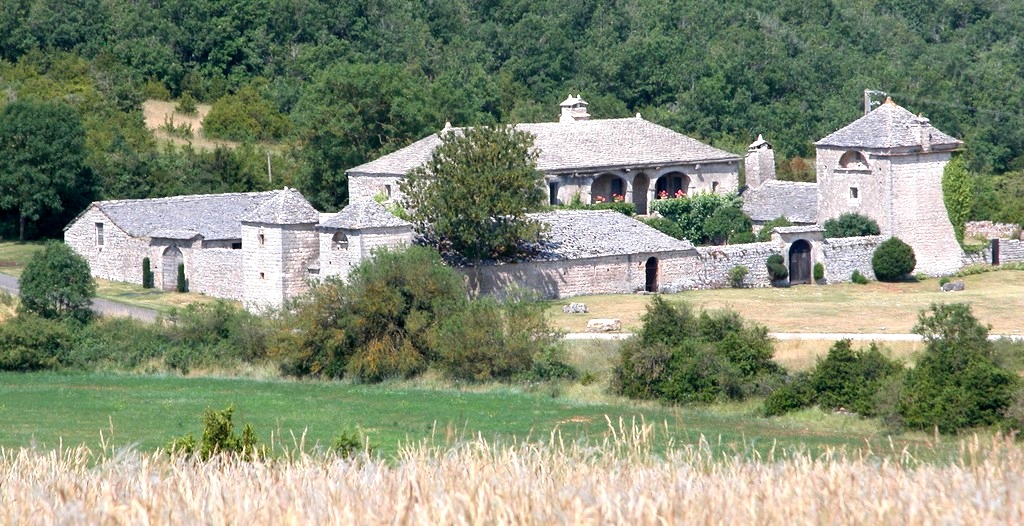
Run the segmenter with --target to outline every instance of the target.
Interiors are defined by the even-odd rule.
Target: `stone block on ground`
[[[575,302],[563,306],[563,313],[572,314],[580,314],[588,312],[587,306],[582,303],[575,303]]]
[[[617,319],[590,319],[587,324],[587,332],[611,332],[620,331],[622,327],[621,325],[621,321]]]
[[[965,283],[961,280],[954,281],[948,282],[942,285],[941,289],[943,292],[958,291],[963,291],[965,288]]]

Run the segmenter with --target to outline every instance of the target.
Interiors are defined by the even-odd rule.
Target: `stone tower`
[[[319,214],[296,189],[285,188],[242,219],[242,242],[243,302],[246,308],[254,311],[280,306],[288,299],[308,290],[309,268],[318,259],[319,245],[315,227],[319,221]]]
[[[745,174],[745,182],[746,186],[752,189],[758,188],[765,182],[769,180],[775,180],[776,176],[775,171],[775,160],[774,151],[771,144],[764,140],[763,136],[759,134],[756,140],[751,144],[748,147],[744,162]]]
[[[572,122],[584,120],[589,120],[590,116],[587,110],[588,103],[582,99],[578,93],[576,96],[570,94],[564,102],[560,103],[561,112],[559,122]]]
[[[941,180],[944,168],[952,153],[962,146],[962,142],[932,127],[928,119],[917,116],[888,99],[881,106],[816,143],[816,165],[819,191],[818,224],[847,212],[859,213],[877,221],[883,235],[898,237],[913,247],[917,261],[916,271],[932,275],[950,274],[961,268],[963,254],[954,234],[943,200]]]

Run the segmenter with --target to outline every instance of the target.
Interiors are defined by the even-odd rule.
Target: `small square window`
[[[236,250],[240,250],[242,247],[242,243],[240,242],[233,242],[231,245],[231,249]]]
[[[859,192],[858,188],[854,187],[850,187],[850,198],[853,199],[858,199],[859,197]]]

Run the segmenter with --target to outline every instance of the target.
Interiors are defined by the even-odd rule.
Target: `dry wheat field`
[[[562,442],[556,433],[543,442],[497,445],[478,439],[447,447],[409,446],[393,461],[365,455],[350,459],[301,452],[252,462],[226,457],[205,461],[128,450],[95,454],[84,447],[42,452],[25,449],[0,451],[0,522],[7,524],[663,524],[977,524],[1019,524],[1024,522],[1024,447],[1010,439],[992,438],[964,439],[954,462],[922,463],[906,451],[844,453],[838,450],[817,456],[796,452],[716,458],[707,442],[676,446],[657,454],[650,446],[657,426],[618,423],[607,442],[594,446]]]

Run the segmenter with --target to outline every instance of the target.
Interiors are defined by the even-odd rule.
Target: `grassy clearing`
[[[180,308],[193,303],[209,303],[216,302],[217,298],[195,293],[184,293],[170,292],[154,289],[146,289],[133,284],[96,279],[97,287],[97,297],[130,305],[152,309],[165,314],[174,308]]]
[[[938,280],[932,279],[910,283],[890,283],[872,282],[867,285],[841,284],[784,288],[728,289],[684,292],[667,296],[671,300],[686,301],[697,307],[709,309],[730,308],[740,313],[743,317],[764,324],[773,332],[909,333],[916,322],[918,312],[933,303],[966,302],[971,304],[974,313],[980,320],[993,326],[993,332],[999,334],[1024,334],[1024,327],[1020,322],[1020,312],[1024,311],[1024,271],[1005,270],[964,277],[966,291],[954,293],[939,292]],[[607,295],[575,298],[571,300],[586,303],[590,313],[572,315],[562,313],[561,307],[570,300],[553,301],[549,311],[555,324],[570,332],[585,332],[587,320],[593,318],[619,318],[625,331],[636,329],[650,296],[644,295]]]
[[[591,401],[566,392],[557,384],[530,386],[485,386],[466,389],[412,382],[367,386],[336,382],[326,382],[150,376],[123,376],[104,374],[0,373],[0,447],[20,447],[32,444],[44,449],[76,444],[100,447],[102,434],[110,445],[119,447],[131,445],[147,451],[162,447],[173,437],[189,433],[201,435],[200,416],[204,410],[235,406],[236,424],[252,423],[262,441],[293,446],[292,437],[305,437],[306,444],[328,444],[343,431],[359,428],[376,450],[391,458],[401,445],[429,440],[433,444],[449,444],[475,437],[505,443],[547,437],[554,430],[560,430],[568,441],[606,439],[609,435],[608,420],[656,422],[663,431],[659,444],[692,444],[706,436],[716,451],[747,451],[763,454],[774,448],[820,451],[838,447],[853,451],[867,447],[884,448],[887,442],[874,422],[844,415],[817,413],[811,426],[805,417],[761,418],[757,401],[702,407],[673,408],[651,403],[635,403],[596,395],[604,387],[594,383]],[[929,437],[910,435],[897,439],[897,447],[923,448]]]
[[[38,250],[42,248],[43,242],[32,242],[0,241],[0,273],[18,277],[26,264]]]
[[[211,104],[196,104],[197,111],[196,115],[186,115],[175,111],[177,103],[172,101],[148,100],[143,103],[143,111],[146,125],[158,140],[181,146],[190,145],[198,149],[212,150],[219,146],[235,147],[239,144],[233,142],[206,138],[202,132],[202,121],[211,109]],[[193,134],[192,138],[184,138],[171,135],[159,128],[172,119],[176,126],[187,125],[191,126]]]
[[[819,454],[776,449],[754,459],[733,456],[725,461],[705,439],[657,450],[658,425],[610,427],[605,439],[585,444],[557,434],[546,441],[499,445],[480,437],[450,448],[416,443],[404,449],[393,462],[363,455],[354,461],[296,451],[288,462],[223,458],[207,463],[128,451],[95,454],[81,447],[49,453],[27,450],[0,452],[5,492],[0,493],[0,523],[148,524],[153,523],[198,524],[688,524],[986,524],[1018,524],[1024,512],[1024,448],[1012,441],[968,439],[960,443],[956,462],[919,464],[911,453],[895,450],[882,459],[871,453],[850,454],[835,450]]]

